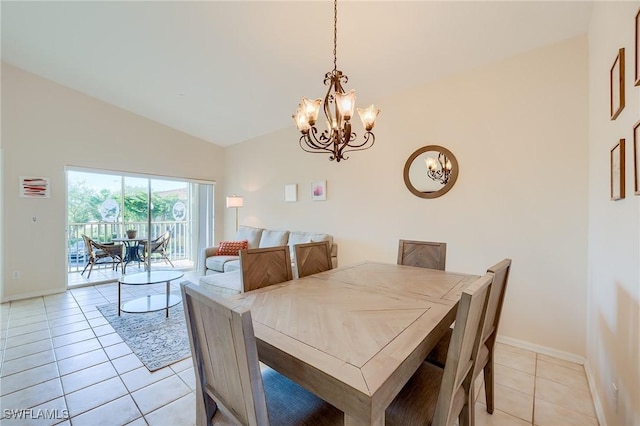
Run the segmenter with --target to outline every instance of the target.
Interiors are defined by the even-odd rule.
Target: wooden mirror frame
[[[427,199],[440,197],[450,191],[457,179],[459,171],[459,166],[456,158],[450,150],[438,145],[428,145],[420,148],[411,154],[405,164],[403,175],[405,184],[411,193],[421,198],[427,198]],[[451,161],[452,167],[451,174],[448,182],[438,191],[426,192],[419,191],[411,182],[409,176],[409,170],[414,160],[420,155],[428,151],[442,152]]]

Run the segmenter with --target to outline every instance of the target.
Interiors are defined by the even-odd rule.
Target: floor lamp
[[[235,219],[235,227],[237,233],[238,229],[238,208],[244,207],[243,206],[243,197],[238,195],[233,194],[235,195],[227,196],[226,199],[226,207],[229,208],[235,208],[235,214],[236,212]]]

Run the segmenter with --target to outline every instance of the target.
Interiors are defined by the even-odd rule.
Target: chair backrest
[[[95,257],[94,249],[93,244],[93,240],[89,237],[83,234],[82,236],[84,243],[85,248],[88,254],[89,258],[91,258]]]
[[[298,277],[302,277],[332,269],[331,254],[330,246],[328,241],[322,241],[300,244],[296,244],[294,247]]]
[[[482,340],[482,332],[486,316],[486,310],[489,292],[494,274],[488,273],[476,281],[464,290],[458,305],[454,329],[451,338],[441,385],[432,423],[436,425],[448,425],[453,423],[462,410],[463,406],[454,406],[455,402],[460,400],[454,397],[460,392],[469,393],[473,382],[474,366]]]
[[[495,274],[489,298],[487,309],[487,316],[483,332],[483,343],[487,343],[492,347],[496,339],[498,326],[510,271],[511,259],[505,259],[500,262],[488,268],[487,272]]]
[[[433,242],[405,240],[400,239],[399,242],[397,262],[398,265],[404,265],[441,270],[445,270],[446,258],[446,243],[440,242]]]
[[[239,259],[241,274],[241,280],[244,293],[245,292],[275,284],[281,283],[293,279],[289,248],[288,246],[279,246],[275,247],[239,250]]]
[[[234,309],[232,304],[197,285],[187,281],[181,284],[182,295],[196,378],[196,398],[206,399],[207,395],[226,409],[225,413],[233,417],[236,422],[245,425],[269,425],[269,420],[250,311],[246,308]],[[199,400],[197,417],[204,420],[201,424],[210,424],[215,410],[207,409],[207,405]]]

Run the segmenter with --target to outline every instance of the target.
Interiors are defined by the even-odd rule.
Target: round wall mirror
[[[451,151],[441,146],[435,145],[429,145],[421,148],[412,153],[405,164],[404,171],[404,180],[406,185],[410,192],[419,197],[424,198],[436,198],[441,196],[448,192],[453,186],[457,180],[459,169],[457,160]]]

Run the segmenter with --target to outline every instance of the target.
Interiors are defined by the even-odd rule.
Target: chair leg
[[[90,275],[92,271],[94,264],[93,262],[90,262],[87,266],[91,265],[90,266],[89,271],[87,277],[88,278],[90,278]],[[86,270],[86,267],[85,268]]]
[[[205,392],[200,392],[201,396],[196,398],[196,426],[209,426],[213,424],[213,418],[217,410],[217,405]]]
[[[486,401],[487,412],[493,415],[494,409],[494,371],[493,354],[490,350],[488,361],[483,370],[484,374],[484,381]]]
[[[84,268],[81,274],[82,275],[83,275],[87,268],[90,264],[92,262],[87,262],[87,263]]]
[[[173,269],[175,267],[169,258],[164,254],[163,255],[164,259],[170,264]]]

